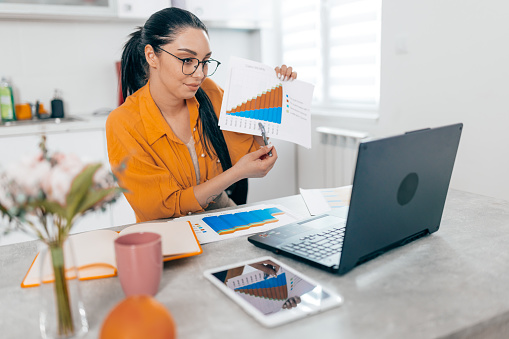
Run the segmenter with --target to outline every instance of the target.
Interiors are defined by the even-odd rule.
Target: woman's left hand
[[[275,68],[276,73],[279,79],[283,80],[281,81],[291,80],[295,80],[297,77],[297,73],[293,71],[292,67],[284,65]]]

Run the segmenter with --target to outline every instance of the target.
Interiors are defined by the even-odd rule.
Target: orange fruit
[[[148,338],[155,339],[172,339],[176,338],[176,327],[173,318],[170,313],[164,306],[151,296],[145,295],[128,296],[113,308],[107,316],[102,325],[99,338],[102,339],[144,339]]]

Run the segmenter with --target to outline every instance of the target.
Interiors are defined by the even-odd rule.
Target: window
[[[294,67],[298,72],[299,79],[315,84],[314,105],[326,108],[354,108],[377,109],[379,100],[381,9],[381,0],[281,0],[281,9],[282,55],[285,63]]]

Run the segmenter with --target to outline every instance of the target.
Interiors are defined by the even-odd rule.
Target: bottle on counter
[[[56,89],[55,92],[53,100],[51,102],[51,118],[63,118],[64,116],[64,108],[63,103],[59,90]]]
[[[13,92],[12,88],[8,80],[3,76],[0,82],[0,116],[3,122],[16,120],[14,99]]]

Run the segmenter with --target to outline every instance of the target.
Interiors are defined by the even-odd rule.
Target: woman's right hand
[[[232,167],[226,171],[211,179],[193,187],[194,194],[199,204],[204,208],[227,188],[237,181],[246,178],[260,178],[265,176],[272,168],[277,159],[277,153],[275,149],[272,145],[264,146],[258,150],[245,155]],[[272,150],[272,156],[267,155]]]
[[[267,145],[269,146],[264,146],[259,149],[244,156],[231,168],[238,172],[239,180],[246,178],[259,178],[263,177],[271,170],[275,163],[277,159],[277,153],[273,145]],[[267,155],[272,150],[272,156]]]

